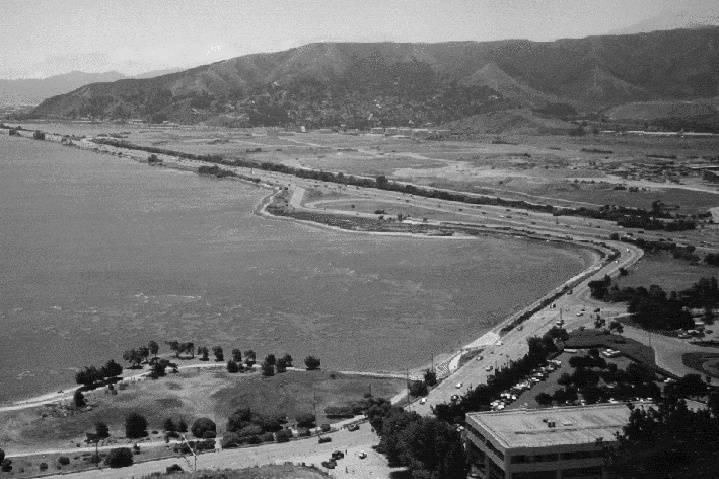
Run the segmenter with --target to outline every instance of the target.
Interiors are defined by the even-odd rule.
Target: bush
[[[215,431],[205,431],[202,437],[205,439],[212,439],[216,438],[217,435]]]
[[[85,406],[86,402],[84,396],[80,390],[81,389],[77,389],[74,394],[73,397],[74,406],[80,408]]]
[[[42,471],[44,471],[48,469],[48,464],[44,462],[43,462],[39,464],[39,469]]]
[[[241,438],[239,434],[232,432],[228,432],[223,435],[221,443],[223,449],[227,448],[231,448],[239,446],[243,442],[243,438]]]
[[[126,436],[129,438],[138,438],[142,437],[147,436],[147,420],[141,415],[133,412],[129,414],[126,418],[125,422],[125,426]]]
[[[172,419],[168,417],[164,420],[163,425],[163,430],[164,430],[168,432],[172,432],[176,431],[176,427]]]
[[[279,431],[275,434],[275,438],[278,443],[285,442],[289,442],[292,436],[290,432],[287,430],[282,429],[284,430]]]
[[[305,358],[305,365],[307,370],[315,370],[319,368],[320,366],[320,359],[310,355]]]
[[[300,413],[296,417],[297,426],[301,428],[310,428],[315,426],[315,422],[316,420],[314,415],[310,413]]]
[[[262,363],[262,374],[265,376],[273,376],[275,372],[274,367],[274,365],[270,363],[266,361]]]
[[[205,433],[209,431],[210,432],[216,433],[216,425],[211,419],[204,417],[198,419],[193,423],[191,431],[194,436],[200,438],[204,437]]]
[[[320,425],[320,428],[322,432],[328,432],[332,429],[331,428],[330,424],[324,423]]]
[[[1,447],[0,450],[0,464],[3,463],[5,457],[5,453],[3,449]]]
[[[177,432],[187,432],[188,430],[188,426],[184,419],[180,418],[181,419],[177,422],[176,427]]]
[[[133,462],[133,454],[131,449],[127,447],[120,447],[111,449],[109,455],[105,459],[104,463],[112,468],[118,468],[132,466]]]
[[[537,395],[536,394],[535,401],[540,405],[545,406],[549,406],[552,404],[553,400],[552,396],[546,393],[541,393]]]
[[[33,139],[38,140],[45,140],[46,136],[45,133],[39,130],[35,130],[33,134]]]
[[[230,373],[237,373],[239,372],[239,368],[238,363],[233,360],[229,360],[227,363],[227,371]]]
[[[273,433],[271,432],[264,432],[260,437],[261,441],[264,442],[271,442],[275,440],[275,437]]]
[[[62,466],[65,466],[70,464],[70,460],[68,457],[62,456],[58,458],[58,464]]]

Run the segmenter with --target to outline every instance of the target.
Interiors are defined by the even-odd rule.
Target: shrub
[[[290,431],[284,429],[280,431],[279,431],[275,434],[275,438],[278,443],[283,442],[289,442],[291,438],[291,434]]]
[[[328,432],[332,429],[331,428],[330,424],[324,423],[320,425],[320,428],[322,432]]]
[[[261,443],[261,439],[260,436],[256,435],[252,435],[247,438],[247,443],[250,444],[257,444]]]
[[[129,438],[138,438],[142,437],[147,436],[147,420],[141,415],[133,412],[129,414],[126,418],[125,422],[125,426],[126,436]]]
[[[62,466],[68,465],[70,464],[70,460],[68,457],[62,456],[58,458],[58,464]]]
[[[216,433],[216,425],[211,419],[204,417],[198,419],[193,423],[192,428],[192,434],[196,437],[200,438],[204,437],[205,433],[209,431],[215,433]]]
[[[39,130],[35,130],[33,133],[33,139],[38,140],[45,140],[46,136],[45,133]]]
[[[39,467],[41,471],[44,471],[48,469],[48,464],[44,462],[43,462],[39,464]]]
[[[176,427],[172,419],[173,418],[166,418],[163,423],[163,430],[170,432],[172,432],[176,431]]]
[[[262,363],[262,374],[265,376],[273,376],[275,372],[274,367],[274,365],[270,363],[266,361]]]
[[[83,407],[87,404],[86,403],[84,396],[80,390],[81,389],[77,389],[74,394],[73,396],[73,400],[75,407],[79,407],[77,408]]]
[[[113,448],[105,459],[104,463],[112,468],[118,468],[131,466],[133,463],[133,454],[131,449],[127,447],[120,447],[118,448]]]
[[[311,434],[309,429],[307,428],[298,428],[298,437],[309,437]]]
[[[275,437],[273,433],[271,432],[264,432],[260,437],[263,443],[264,442],[271,442],[275,440]]]
[[[205,439],[212,439],[216,438],[217,435],[215,431],[205,431],[202,437]]]
[[[553,400],[552,396],[546,393],[541,393],[537,395],[536,395],[535,399],[537,403],[543,406],[547,406],[551,405]]]
[[[5,457],[5,453],[3,449],[1,447],[0,450],[0,464],[3,463]]]

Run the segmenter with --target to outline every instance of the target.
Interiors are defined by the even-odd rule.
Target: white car
[[[425,398],[421,398],[420,400],[420,404],[424,405],[425,404],[426,404],[427,399]]]
[[[460,389],[462,387],[462,383],[460,382],[458,383],[457,383],[455,387],[457,388],[455,389]]]
[[[485,369],[487,372],[492,371],[493,367],[493,366],[490,365],[485,368]]]

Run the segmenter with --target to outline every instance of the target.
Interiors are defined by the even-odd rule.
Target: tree
[[[315,426],[316,418],[312,413],[299,413],[296,417],[297,426],[303,428],[310,428]]]
[[[273,366],[276,364],[276,358],[274,354],[268,354],[265,359],[265,362]]]
[[[127,350],[123,352],[123,359],[131,364],[130,368],[139,368],[142,362],[143,358],[142,352],[137,349],[130,349],[132,350]]]
[[[199,418],[193,423],[191,431],[194,436],[200,438],[204,438],[207,431],[211,432],[216,434],[216,424],[210,419],[206,417]]]
[[[169,417],[164,420],[163,425],[163,430],[167,431],[168,432],[174,432],[177,430],[176,426],[173,421],[172,418]]]
[[[320,359],[310,355],[305,358],[305,365],[307,370],[315,370],[319,368],[320,366]]]
[[[437,383],[437,376],[435,371],[434,370],[426,369],[424,373],[424,380],[425,384],[429,387],[434,387]]]
[[[45,133],[39,130],[35,130],[33,133],[33,139],[38,140],[45,140],[46,138],[46,137]]]
[[[102,370],[102,375],[105,377],[115,377],[121,375],[123,370],[123,367],[112,359],[105,364]]]
[[[147,421],[143,415],[133,412],[126,417],[125,422],[125,430],[127,438],[139,438],[147,436]]]
[[[208,361],[209,359],[209,349],[205,346],[201,346],[197,347],[197,354],[201,356],[200,360],[204,361]]]
[[[0,449],[0,463],[2,463],[3,462],[5,457],[5,453],[3,449],[1,447]]]
[[[622,323],[616,320],[612,320],[609,324],[609,331],[612,332],[616,331],[618,334],[622,334],[624,330],[623,327]]]
[[[103,422],[96,422],[95,425],[95,433],[98,438],[103,439],[109,437],[109,433],[108,426]]]
[[[535,396],[535,400],[539,405],[544,406],[551,406],[553,401],[553,400],[552,396],[546,393],[540,393]]]
[[[188,426],[184,419],[182,418],[181,417],[177,423],[177,425],[176,430],[179,432],[187,432],[188,430]]]
[[[240,349],[235,348],[235,349],[232,350],[232,360],[237,363],[241,363],[242,361],[242,354]]]
[[[233,360],[229,360],[226,367],[228,372],[231,373],[235,373],[239,372],[239,368],[238,363]]]
[[[129,467],[133,465],[133,454],[131,449],[127,447],[112,448],[105,460],[105,464],[113,468]]]
[[[213,353],[215,357],[215,361],[220,362],[224,361],[224,355],[222,347],[218,346],[214,346],[213,349]]]
[[[104,376],[102,371],[93,366],[89,366],[82,369],[75,374],[76,383],[87,387],[91,387],[97,381],[102,380]]]
[[[262,374],[265,376],[273,376],[275,372],[274,367],[273,365],[266,361],[265,360],[262,364]]]
[[[178,341],[174,340],[172,341],[168,341],[165,343],[169,346],[170,350],[174,352],[176,357],[179,357],[180,350]]]
[[[257,356],[255,351],[251,350],[246,350],[244,353],[245,359],[245,363],[247,367],[252,367],[256,362],[256,360]]]
[[[410,395],[414,397],[426,396],[428,391],[427,390],[427,386],[424,381],[420,380],[410,381],[409,388]]]
[[[80,390],[81,389],[77,389],[74,394],[73,396],[73,400],[75,407],[80,408],[85,406],[86,402],[84,396]]]
[[[157,356],[159,352],[159,347],[158,343],[153,340],[151,340],[148,344],[148,348],[150,353],[153,357],[157,357]]]
[[[282,357],[287,367],[292,367],[293,365],[293,360],[292,356],[288,353],[285,353]]]
[[[286,372],[287,369],[287,365],[285,360],[284,357],[282,357],[276,360],[276,370],[277,374]]]
[[[706,410],[690,411],[683,400],[673,401],[669,400],[661,403],[658,408],[629,406],[631,411],[628,423],[619,435],[616,447],[608,450],[609,472],[618,478],[687,479],[707,479],[716,477],[716,466],[719,462],[719,419]]]

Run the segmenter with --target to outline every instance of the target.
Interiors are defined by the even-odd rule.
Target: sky
[[[367,42],[393,41],[398,42],[484,41],[517,38],[544,41],[605,33],[639,22],[666,9],[684,8],[701,10],[716,4],[719,0],[350,0],[279,0],[275,1],[209,0],[0,0],[0,78],[40,78],[71,71],[99,72],[115,70],[128,76],[160,69],[195,66],[251,53],[278,51],[309,43],[329,41]]]

